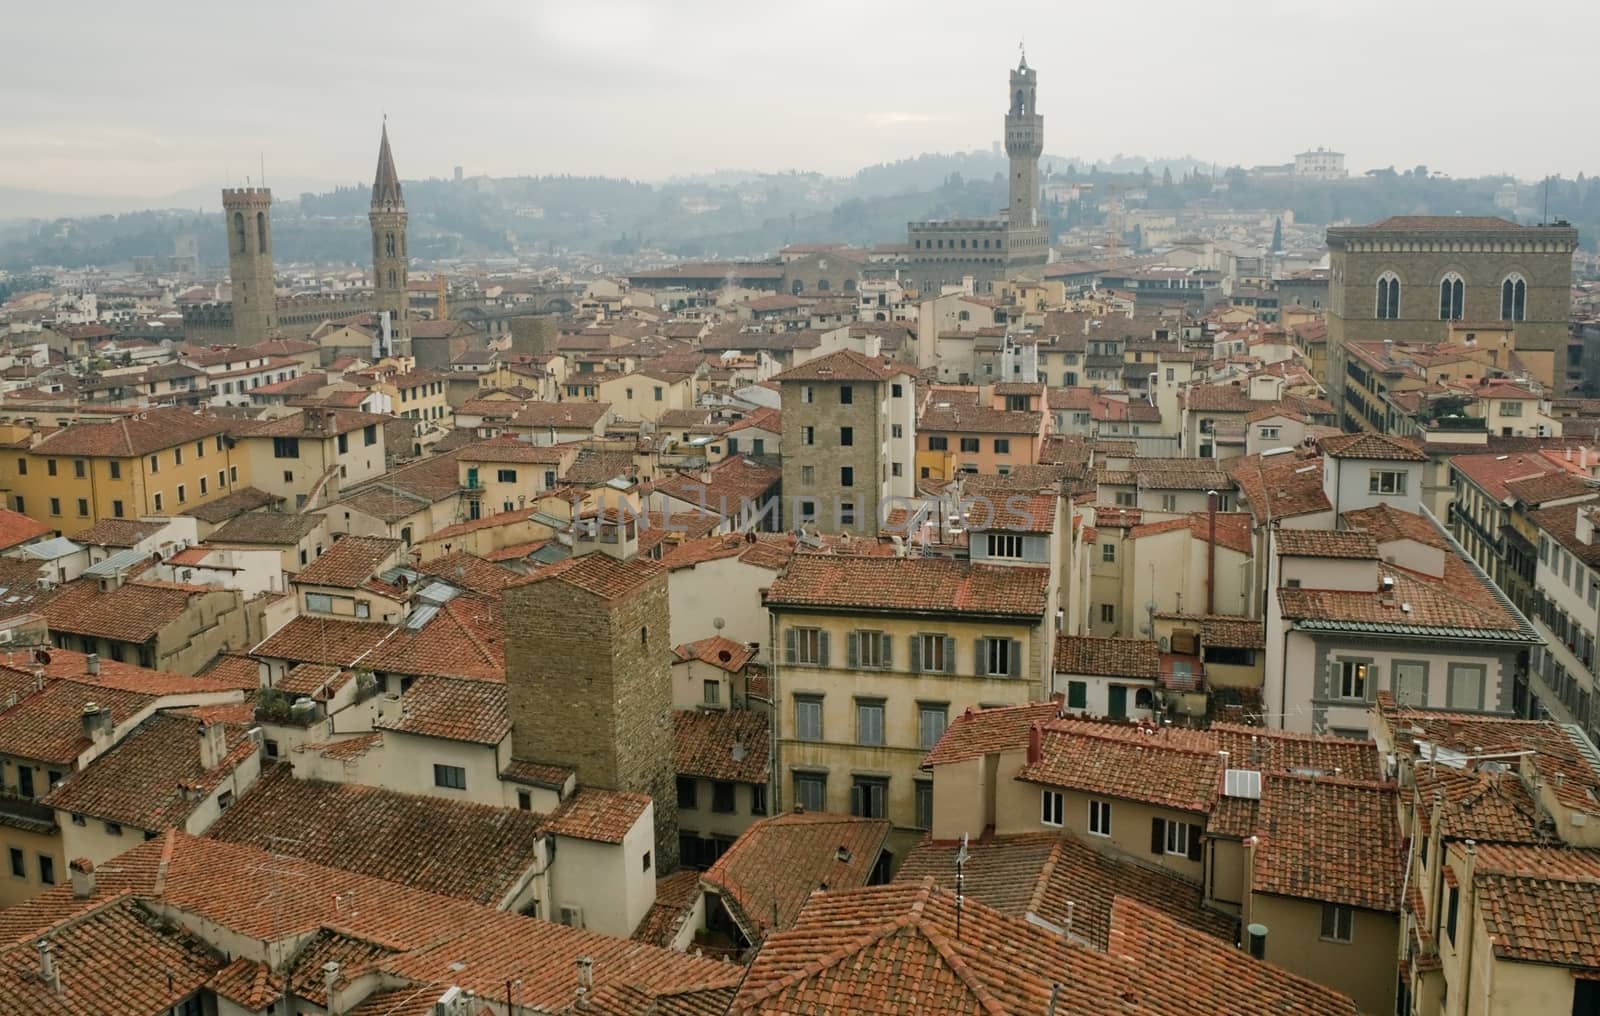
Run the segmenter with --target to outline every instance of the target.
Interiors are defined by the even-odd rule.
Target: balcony
[[[57,831],[54,810],[33,799],[20,795],[13,787],[0,788],[0,825],[48,835]]]

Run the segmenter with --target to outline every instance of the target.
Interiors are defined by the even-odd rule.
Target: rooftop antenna
[[[962,917],[964,906],[964,866],[968,859],[968,848],[969,834],[964,832],[961,839],[961,845],[955,859],[956,883],[955,903],[956,917],[956,939],[960,940]]]

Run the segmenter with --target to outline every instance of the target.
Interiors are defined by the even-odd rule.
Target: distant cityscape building
[[[1332,151],[1319,147],[1313,150],[1296,154],[1293,171],[1295,176],[1304,178],[1324,180],[1343,179],[1347,177],[1344,153]]]
[[[401,185],[394,163],[385,123],[382,133],[369,214],[373,245],[375,309],[377,313],[378,355],[410,353],[410,330],[408,318],[408,280],[406,242],[407,215]]]
[[[1007,214],[998,218],[933,220],[908,224],[908,274],[925,295],[937,295],[942,285],[959,285],[970,276],[977,291],[989,291],[995,283],[1026,269],[1039,269],[1049,261],[1048,228],[1040,217],[1039,159],[1043,149],[1043,116],[1036,112],[1037,71],[1027,66],[1025,56],[1010,76],[1010,104],[1005,119],[1005,148],[1010,160]]]

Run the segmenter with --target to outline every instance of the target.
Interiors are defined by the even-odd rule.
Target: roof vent
[[[836,852],[836,860],[842,863],[849,863],[852,859],[852,852],[846,845],[840,845]]]

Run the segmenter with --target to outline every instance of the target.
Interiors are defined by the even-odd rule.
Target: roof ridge
[[[1053,876],[1054,869],[1061,856],[1064,846],[1065,836],[1057,835],[1052,845],[1050,852],[1038,875],[1027,906],[1026,914],[1037,914],[1045,901],[1047,888]]]
[[[819,974],[830,967],[842,962],[851,955],[902,930],[905,926],[906,915],[902,915],[862,929],[866,933],[857,938],[843,942],[833,950],[761,988],[747,1001],[756,1001],[774,996],[791,987]],[[770,934],[763,939],[762,948],[775,936]],[[776,932],[777,935],[792,934],[794,929],[787,932]],[[746,972],[754,968],[753,963]]]
[[[925,924],[919,919],[913,923],[945,961],[951,971],[977,1000],[983,1011],[991,1016],[1009,1016],[1008,1010],[971,968],[964,956],[960,955],[950,938],[940,930]],[[964,906],[964,902],[956,905]]]

